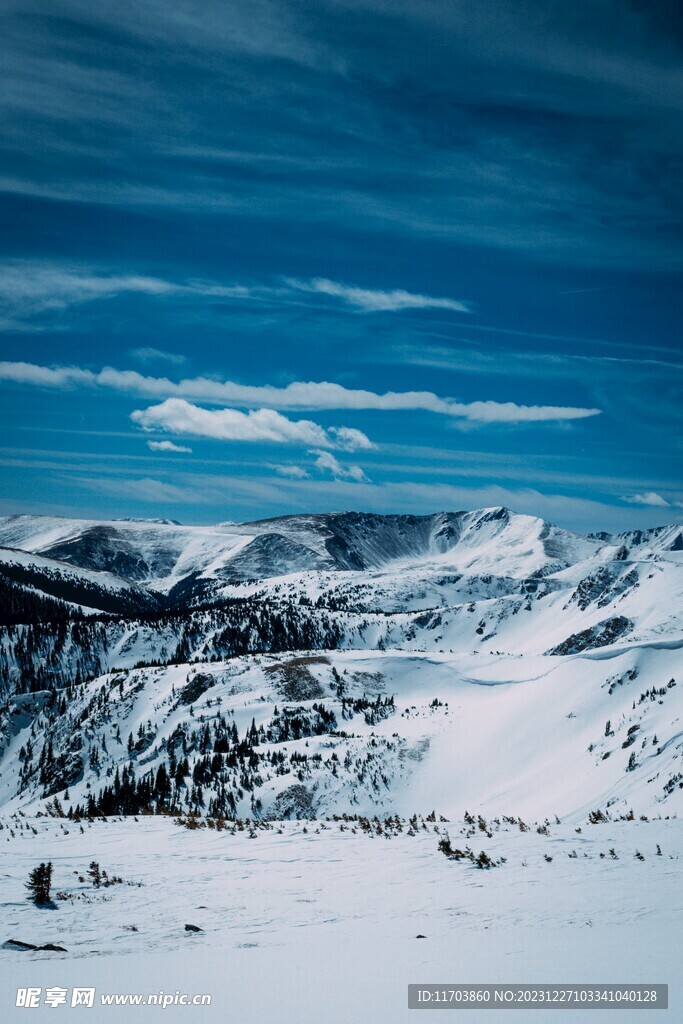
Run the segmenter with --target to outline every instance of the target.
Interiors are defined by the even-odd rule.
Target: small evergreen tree
[[[26,885],[31,901],[37,906],[49,904],[51,900],[52,862],[42,863],[31,871],[29,875],[29,879]]]
[[[446,836],[439,841],[438,847],[439,851],[443,853],[446,857],[452,857],[454,852],[450,841],[449,837]]]

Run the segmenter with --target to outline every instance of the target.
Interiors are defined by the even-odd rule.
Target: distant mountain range
[[[104,611],[145,605],[145,594],[149,595],[148,607],[178,606],[226,595],[236,583],[321,571],[343,572],[423,570],[426,574],[442,571],[521,578],[547,576],[591,558],[606,563],[683,550],[683,530],[678,525],[617,535],[600,534],[583,537],[533,517],[515,514],[503,507],[468,512],[442,513],[428,516],[382,515],[349,512],[330,514],[289,516],[243,524],[225,523],[207,527],[185,527],[167,519],[94,521],[32,516],[0,517],[0,571],[20,582],[24,572],[29,585],[50,595]],[[73,595],[80,580],[86,593],[80,603]],[[102,593],[101,604],[95,598],[98,588]]]
[[[170,807],[235,814],[318,813],[349,809],[460,809],[467,800],[497,810],[570,812],[597,801],[667,808],[681,801],[683,596],[683,530],[679,525],[626,533],[582,536],[503,507],[423,516],[344,513],[289,516],[249,523],[188,528],[164,519],[95,521],[22,515],[0,518],[0,804],[19,806],[54,797],[92,811]],[[126,773],[127,796],[112,795]]]

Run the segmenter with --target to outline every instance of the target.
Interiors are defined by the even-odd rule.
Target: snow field
[[[18,984],[95,985],[103,991],[212,993],[212,1007],[169,1008],[164,1019],[257,1022],[365,1021],[369,1024],[420,1019],[406,1008],[408,982],[669,982],[669,1013],[638,1011],[636,1021],[674,1021],[681,1004],[676,989],[681,933],[681,861],[683,829],[679,820],[624,821],[576,825],[549,823],[547,835],[506,822],[485,822],[491,838],[477,824],[419,821],[417,832],[366,833],[354,822],[277,822],[254,831],[187,830],[168,818],[146,818],[77,824],[67,820],[3,818],[0,834],[3,938],[65,946],[68,953],[0,951],[4,1020],[24,1019],[7,1001]],[[23,884],[32,866],[47,859],[54,863],[53,889],[67,894],[54,911],[37,909],[26,900]],[[501,866],[486,871],[442,855],[437,845],[447,832],[453,845],[486,850]],[[88,1020],[149,1020],[152,1008],[98,1008]],[[125,882],[96,890],[86,875],[92,859]],[[494,1012],[479,1011],[476,1020],[507,1020]],[[533,1011],[531,1022],[554,1019],[549,1012]],[[594,1013],[583,1011],[567,1019],[593,1021]],[[202,933],[185,933],[186,922],[201,928]]]

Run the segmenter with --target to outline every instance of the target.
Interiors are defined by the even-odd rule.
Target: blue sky
[[[583,531],[647,526],[683,519],[681,404],[683,22],[675,2],[474,0],[318,0],[314,3],[150,0],[96,6],[81,0],[9,0],[3,44],[0,185],[0,513],[31,512],[92,516],[171,516],[187,523],[250,519],[289,512],[343,509],[423,512],[503,504]]]

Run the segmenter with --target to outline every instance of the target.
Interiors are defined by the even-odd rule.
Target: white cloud
[[[273,469],[277,475],[294,480],[299,480],[310,479],[310,475],[307,470],[302,467],[292,464],[285,465],[281,464],[270,464],[269,468]]]
[[[88,370],[84,370],[76,367],[48,367],[20,361],[12,362],[0,361],[0,379],[14,383],[48,387],[65,388],[77,386],[91,386],[97,382],[95,374]]]
[[[532,406],[522,405],[512,402],[501,403],[493,401],[477,401],[469,403],[452,402],[447,399],[448,415],[462,418],[475,423],[526,423],[571,420],[587,418],[600,414],[601,410],[593,408],[550,406]]]
[[[177,445],[173,442],[167,440],[161,441],[153,441],[151,440],[146,443],[151,451],[161,452],[192,453],[192,449],[190,447]]]
[[[463,313],[471,312],[469,306],[462,301],[411,293],[403,290],[394,290],[388,291],[363,288],[344,284],[321,278],[315,278],[307,281],[289,278],[284,281],[291,288],[304,292],[336,298],[362,312],[395,312],[410,309],[440,309]]]
[[[294,382],[282,388],[266,385],[243,385],[229,380],[221,381],[200,377],[186,379],[176,382],[166,378],[146,376],[132,370],[120,370],[108,367],[96,372],[76,367],[48,367],[30,363],[0,361],[0,379],[20,384],[64,388],[80,386],[103,387],[149,397],[176,397],[242,406],[268,406],[284,410],[303,409],[340,409],[398,411],[427,411],[473,423],[485,424],[506,423],[533,423],[582,419],[600,414],[601,410],[596,408],[521,405],[513,402],[478,401],[465,403],[427,391],[412,391],[379,393],[363,389],[350,389],[332,382]],[[344,428],[348,439],[353,428]]]
[[[301,303],[303,294],[336,299],[360,313],[395,312],[412,309],[436,309],[464,313],[470,312],[469,306],[461,300],[413,293],[401,289],[385,290],[370,289],[336,282],[323,278],[304,280],[285,278],[278,285],[226,283],[203,279],[171,280],[149,275],[105,270],[93,266],[34,260],[6,260],[0,263],[0,307],[4,308],[8,324],[14,322],[19,327],[22,320],[29,323],[32,317],[46,313],[58,313],[85,303],[108,300],[123,294],[137,294],[154,298],[184,297],[291,302]],[[168,358],[169,354],[144,347],[133,351],[134,356],[144,362],[154,358]]]
[[[174,291],[177,286],[160,278],[129,274],[102,274],[56,265],[19,261],[11,261],[0,265],[0,297],[31,310],[61,309],[71,305],[99,299],[105,299],[123,292],[135,292],[151,295],[163,295]]]
[[[671,503],[655,492],[651,491],[622,497],[622,500],[628,503],[653,507],[662,507],[667,508],[671,507]]]
[[[376,446],[363,432],[355,428],[341,427],[331,427],[328,432],[334,437],[336,444],[335,446],[347,451],[366,450],[375,448]]]
[[[233,409],[207,410],[181,399],[170,398],[158,405],[131,413],[131,419],[145,430],[160,429],[173,433],[221,440],[270,443],[279,443],[327,448],[339,446],[334,434],[313,421],[307,420],[292,421],[275,410],[263,408],[244,412]],[[358,436],[355,446],[370,447],[371,443],[365,435],[358,431],[354,431]],[[346,435],[344,447],[348,450],[350,440]]]
[[[311,453],[317,456],[315,463],[316,467],[322,471],[329,471],[336,480],[346,480],[356,482],[369,482],[362,468],[356,465],[343,466],[333,454],[328,451],[315,450]]]

